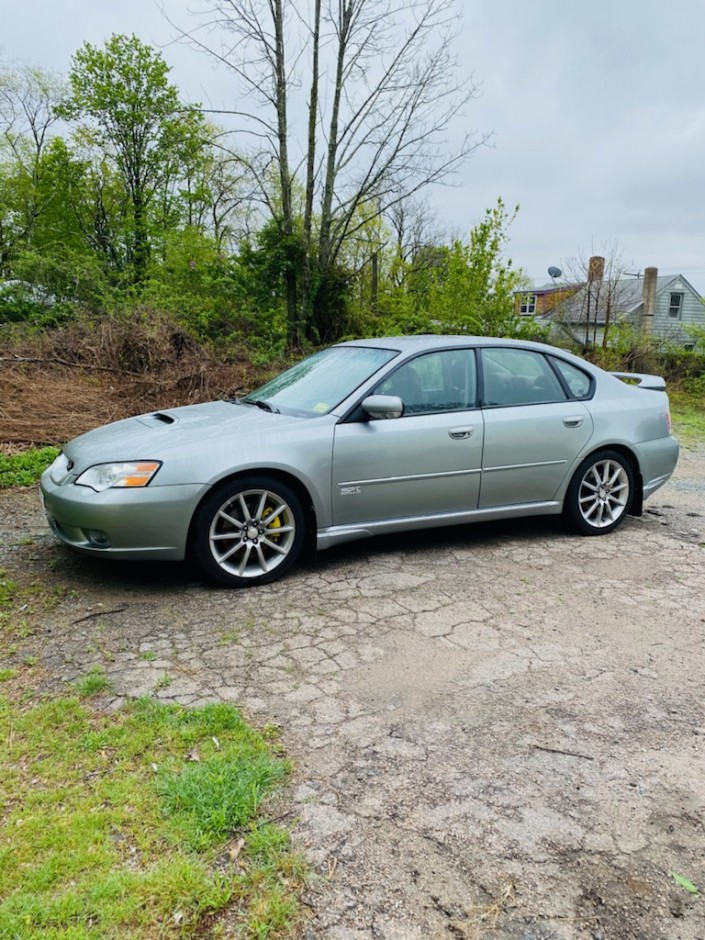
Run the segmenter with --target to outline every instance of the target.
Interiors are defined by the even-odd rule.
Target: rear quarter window
[[[592,380],[590,376],[581,369],[561,359],[551,357],[552,363],[561,375],[567,386],[570,393],[571,397],[581,399],[589,397],[592,389]]]

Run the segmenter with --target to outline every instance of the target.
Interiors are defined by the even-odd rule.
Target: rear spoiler
[[[656,390],[665,391],[666,387],[666,383],[663,377],[655,375],[623,372],[613,372],[610,374],[628,384],[643,388]]]

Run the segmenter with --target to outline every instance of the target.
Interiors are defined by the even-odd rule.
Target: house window
[[[680,318],[682,311],[684,295],[681,293],[670,293],[669,317],[674,318]]]
[[[520,309],[520,315],[534,315],[536,311],[536,305],[537,299],[536,294],[525,294],[521,296]]]

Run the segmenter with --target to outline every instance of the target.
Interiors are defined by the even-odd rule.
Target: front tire
[[[577,469],[566,493],[565,514],[571,526],[581,534],[592,536],[607,534],[620,525],[628,513],[633,501],[635,486],[634,472],[628,460],[619,452],[605,449],[597,452],[585,459]]]
[[[305,537],[305,516],[299,497],[287,484],[275,478],[262,475],[251,475],[228,481],[215,488],[198,509],[194,519],[192,547],[194,559],[205,576],[219,583],[233,587],[248,587],[268,583],[283,576],[299,558]]]

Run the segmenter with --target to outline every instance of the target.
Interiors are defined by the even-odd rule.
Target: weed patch
[[[60,695],[24,706],[8,697],[0,698],[0,733],[7,743],[0,764],[0,937],[129,938],[135,940],[218,935],[218,922],[227,909],[239,937],[288,937],[296,924],[297,894],[303,874],[301,860],[292,853],[287,832],[258,818],[262,799],[287,774],[288,766],[268,743],[229,705],[210,705],[193,711],[144,699],[114,714],[101,714],[76,695]]]
[[[705,394],[675,388],[673,391],[669,390],[669,397],[674,428],[674,432],[677,438],[686,444],[696,444],[705,442]]]
[[[74,684],[75,691],[80,697],[87,698],[101,693],[107,691],[110,687],[109,681],[104,671],[101,667],[97,666],[93,668],[83,677]]]
[[[53,461],[59,453],[59,449],[55,447],[44,447],[12,455],[0,454],[0,489],[12,487],[34,485],[39,479],[42,473]]]

